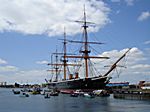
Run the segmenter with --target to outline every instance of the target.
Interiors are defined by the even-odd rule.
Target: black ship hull
[[[52,82],[48,83],[48,88],[53,89],[104,89],[106,85],[109,81],[108,82],[107,77],[97,77],[99,78],[94,77],[96,78],[81,79],[75,79],[63,81],[57,82]]]

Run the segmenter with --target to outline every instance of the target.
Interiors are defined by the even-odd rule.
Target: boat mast
[[[58,79],[58,70],[59,68],[57,64],[58,64],[58,60],[57,49],[56,50],[56,57],[55,55],[56,61],[55,69],[56,71],[56,78],[55,80],[57,83]]]
[[[83,35],[84,41],[76,41],[68,40],[68,42],[81,43],[83,44],[83,48],[85,48],[79,52],[84,54],[81,55],[83,56],[76,56],[78,55],[75,56],[71,55],[73,56],[67,55],[65,56],[68,58],[83,58],[84,59],[85,67],[85,78],[87,79],[89,76],[89,60],[90,58],[101,59],[109,59],[109,57],[103,57],[93,56],[89,56],[90,50],[88,48],[89,44],[102,44],[104,43],[96,42],[89,42],[88,40],[88,36],[87,31],[88,25],[86,24],[95,24],[91,22],[87,22],[86,18],[85,5],[84,8],[84,16],[83,21],[76,21],[74,22],[83,23],[83,27],[82,25],[83,29]]]
[[[56,53],[52,53],[51,56],[51,63],[46,64],[49,65],[53,66],[51,67],[53,68],[46,71],[51,71],[52,73],[55,72],[55,76],[56,76],[54,81],[57,82],[58,80],[58,75],[61,70],[59,70],[59,69],[58,65],[59,67],[58,60],[58,56],[57,47],[56,49]],[[55,56],[55,63],[53,63],[53,56]],[[51,78],[51,80],[52,80],[52,79]]]
[[[64,57],[63,62],[64,66],[63,64],[64,68],[64,80],[66,80],[66,69],[67,65],[66,52],[66,42],[67,44],[66,40],[66,36],[65,27],[64,30],[64,43],[63,41],[64,45]]]
[[[67,45],[66,47],[67,42],[66,37],[66,32],[64,27],[64,32],[63,47],[63,53],[58,53],[56,48],[56,52],[54,53],[52,53],[51,59],[51,63],[48,63],[48,65],[54,66],[54,70],[52,69],[53,70],[49,70],[47,71],[52,71],[52,73],[55,69],[55,73],[56,77],[55,81],[58,81],[58,76],[59,72],[63,71],[58,69],[60,68],[57,66],[63,66],[64,77],[63,80],[66,80],[67,78],[67,66],[81,66],[81,64],[72,64],[74,63],[70,64],[66,63],[68,62],[67,57]],[[63,59],[60,60],[64,63],[58,63],[58,55],[62,55]],[[52,60],[54,59],[52,59],[53,55],[55,55],[55,62],[54,64]]]
[[[88,40],[87,29],[88,27],[86,23],[86,18],[85,5],[84,7],[84,23],[83,28],[84,32],[83,30],[83,35],[85,40],[84,47],[84,51],[81,52],[84,53],[85,67],[85,73],[87,79],[88,77],[88,61],[89,57],[88,59],[90,51],[88,51]]]

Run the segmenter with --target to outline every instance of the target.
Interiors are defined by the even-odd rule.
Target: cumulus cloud
[[[42,61],[38,61],[35,63],[40,64],[45,64],[45,65],[49,63],[48,61],[44,60]]]
[[[7,61],[0,58],[0,64],[7,64]]]
[[[14,75],[14,80],[18,81],[18,82],[22,81],[21,82],[25,83],[29,82],[27,83],[41,83],[45,81],[44,79],[48,77],[47,76],[46,70],[29,70],[25,71],[20,71],[15,74]]]
[[[150,80],[150,64],[145,62],[148,62],[148,58],[146,58],[145,53],[139,49],[135,47],[133,48],[132,48],[125,58],[119,63],[117,69],[109,75],[113,77],[112,78],[111,82],[121,82],[128,81],[132,83],[137,83],[141,80],[146,80],[146,81]],[[111,58],[107,60],[97,61],[99,60],[92,60],[96,66],[95,66],[98,71],[103,75],[107,72],[110,67],[120,56],[128,50],[126,49],[122,49],[124,50],[117,50],[107,51],[101,54],[100,56],[107,56]],[[120,73],[122,74],[119,74]]]
[[[18,71],[18,68],[14,66],[6,65],[8,66],[0,66],[0,73],[3,72],[13,72]]]
[[[0,72],[0,79],[1,77],[0,81],[4,81],[3,82],[5,81],[9,83],[14,84],[16,82],[25,84],[26,83],[32,84],[43,83],[45,78],[48,78],[46,70],[28,70],[24,71],[20,70],[13,73],[14,74],[10,73],[6,73],[8,74],[3,73],[2,75]]]
[[[149,18],[150,16],[150,12],[148,11],[144,11],[146,12],[142,12],[140,16],[138,17],[138,21],[143,21]]]
[[[87,15],[88,21],[91,21],[97,24],[96,27],[91,28],[90,32],[91,31],[96,31],[103,27],[105,25],[110,22],[108,15],[110,11],[110,7],[109,9],[106,4],[102,1],[94,0],[86,1],[88,0],[21,0],[23,1],[17,0],[0,0],[0,31],[12,31],[21,32],[27,34],[47,34],[50,36],[59,35],[63,33],[64,26],[66,27],[68,35],[69,34],[75,34],[80,32],[80,28],[78,24],[72,21],[82,19],[83,15],[83,6],[85,3]]]

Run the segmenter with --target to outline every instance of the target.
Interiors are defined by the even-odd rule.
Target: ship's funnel
[[[75,74],[75,79],[78,79],[79,77],[79,75],[77,71]]]
[[[69,74],[69,79],[73,79],[73,74]]]

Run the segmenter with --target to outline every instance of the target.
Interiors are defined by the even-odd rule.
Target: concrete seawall
[[[150,100],[150,94],[133,94],[129,93],[131,94],[125,93],[114,93],[114,98],[128,99],[133,99],[146,100]]]
[[[114,94],[114,98],[131,99],[135,99],[144,100],[150,100],[150,90],[135,89],[118,89],[114,91],[113,94]]]

